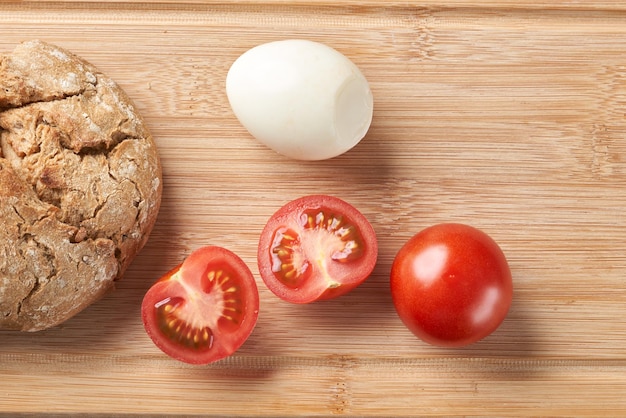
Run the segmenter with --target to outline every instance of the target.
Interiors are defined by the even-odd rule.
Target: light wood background
[[[150,240],[116,290],[62,326],[36,334],[0,333],[0,412],[225,415],[511,415],[626,416],[626,44],[626,1],[447,0],[441,1],[250,1],[240,2],[22,2],[0,2],[0,51],[8,52],[19,42],[36,37],[70,49],[96,65],[123,86],[145,117],[161,151],[165,184],[162,210]],[[334,301],[295,307],[273,297],[257,276],[262,300],[259,321],[253,335],[233,357],[208,367],[193,367],[168,359],[146,337],[139,316],[140,301],[151,283],[200,245],[216,244],[238,253],[257,272],[255,254],[258,236],[267,218],[286,201],[310,193],[334,194],[354,204],[372,221],[380,241],[379,261],[373,275],[355,292]],[[280,157],[251,138],[232,115],[223,85],[229,65],[244,51],[262,42],[295,37],[313,39],[334,47],[352,59],[369,79],[375,98],[374,121],[366,138],[350,153],[325,162],[299,162]],[[444,221],[465,222],[487,231],[506,252],[514,275],[514,301],[508,318],[491,337],[465,349],[442,349],[426,345],[408,333],[394,312],[388,288],[388,276],[394,255],[406,239],[424,227]]]

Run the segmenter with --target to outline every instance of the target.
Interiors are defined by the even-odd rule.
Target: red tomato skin
[[[165,274],[151,286],[145,295],[142,303],[141,312],[142,320],[146,332],[156,346],[169,356],[179,361],[195,365],[206,365],[228,357],[238,350],[248,338],[255,327],[258,318],[259,308],[259,294],[253,274],[243,260],[232,252],[224,248],[216,246],[205,246],[194,251],[180,264]],[[188,284],[196,282],[205,273],[208,264],[221,265],[220,263],[227,263],[233,271],[240,275],[241,284],[245,289],[245,316],[239,328],[235,334],[219,334],[212,350],[201,352],[188,349],[165,337],[159,329],[155,305],[169,297],[185,296],[184,292],[181,293],[181,287],[175,283],[173,278],[178,275],[183,275],[189,279],[184,281]]]
[[[376,265],[378,254],[378,244],[375,230],[364,215],[352,205],[336,197],[327,195],[307,195],[289,202],[276,211],[270,218],[262,231],[259,242],[257,258],[260,275],[269,290],[281,299],[294,304],[306,304],[318,301],[336,298],[349,292],[360,285],[370,276]],[[329,287],[320,282],[313,284],[315,280],[310,280],[308,285],[297,288],[290,288],[282,283],[274,275],[268,254],[272,245],[273,235],[277,227],[292,222],[294,217],[306,210],[313,208],[320,208],[333,210],[346,216],[357,226],[364,241],[364,253],[359,261],[355,263],[349,263],[344,267],[338,267],[341,271],[341,285],[334,287]]]
[[[463,347],[481,340],[497,329],[508,314],[513,296],[512,276],[505,255],[495,241],[485,233],[471,226],[455,223],[443,223],[426,228],[409,239],[397,254],[392,265],[390,280],[392,299],[398,315],[409,330],[425,342],[442,347]]]

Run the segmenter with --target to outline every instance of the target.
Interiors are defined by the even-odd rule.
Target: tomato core
[[[326,253],[330,252],[329,256],[332,261],[344,263],[356,260],[363,256],[363,240],[357,229],[345,216],[329,213],[321,209],[304,210],[298,219],[301,230],[300,235],[292,229],[284,228],[279,228],[275,231],[272,245],[269,249],[272,262],[272,271],[277,279],[289,287],[296,288],[311,275],[312,268],[311,263],[313,261],[323,268],[327,257]],[[306,248],[307,244],[311,248]]]
[[[211,330],[208,326],[197,328],[188,323],[177,316],[177,311],[184,303],[183,298],[167,298],[155,304],[160,331],[169,339],[184,346],[198,350],[210,350],[213,344],[213,334]]]

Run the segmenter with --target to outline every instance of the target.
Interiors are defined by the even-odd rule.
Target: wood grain
[[[561,0],[553,1],[539,0],[535,1],[529,0],[449,0],[444,3],[436,0],[417,1],[413,0],[407,1],[388,0],[384,1],[378,0],[342,0],[341,5],[352,7],[401,7],[407,9],[419,7],[430,8],[493,8],[549,10],[626,10],[626,5],[620,0],[595,1],[591,0]],[[330,0],[239,0],[236,5],[245,6],[294,6],[337,7],[338,2]],[[99,3],[98,7],[102,7],[102,2],[95,0],[66,0],[62,2],[58,0],[8,0],[23,3],[76,3],[80,4]],[[154,0],[148,3],[150,8],[159,7],[169,7],[180,8],[183,2],[173,0]],[[220,0],[189,0],[184,2],[187,5],[222,5],[226,2]],[[145,0],[128,0],[123,3],[145,5]]]
[[[64,413],[246,415],[342,415],[621,416],[626,414],[626,88],[626,4],[621,1],[473,1],[421,2],[346,1],[336,6],[327,1],[248,1],[230,5],[222,2],[136,2],[101,4],[85,2],[0,2],[0,51],[9,51],[20,41],[37,37],[72,50],[99,67],[125,89],[145,116],[160,149],[164,171],[164,197],[161,214],[148,244],[114,292],[62,326],[38,334],[0,333],[1,413]],[[138,313],[142,296],[153,281],[200,245],[217,244],[237,252],[256,273],[255,245],[265,221],[282,203],[308,193],[331,193],[350,201],[369,217],[379,236],[380,256],[375,272],[360,288],[340,299],[308,306],[292,306],[273,297],[260,281],[261,309],[257,329],[235,356],[208,367],[192,367],[167,359],[145,336]],[[351,152],[330,161],[301,163],[277,156],[250,137],[234,118],[224,92],[224,78],[230,65],[243,51],[262,42],[299,36],[327,43],[349,56],[369,79],[376,102],[373,124],[366,138]],[[394,255],[405,240],[425,226],[444,221],[467,222],[490,233],[506,253],[514,274],[514,302],[508,318],[492,336],[466,349],[439,349],[420,342],[405,329],[394,312],[388,289],[388,274]]]

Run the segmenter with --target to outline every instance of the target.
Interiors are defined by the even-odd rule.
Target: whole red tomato
[[[495,331],[507,315],[512,301],[512,277],[505,255],[493,239],[483,232],[471,226],[454,223],[445,223],[426,228],[411,238],[398,252],[392,265],[390,281],[393,302],[399,316],[404,323],[416,336],[433,345],[448,347],[460,347],[476,342]]]

